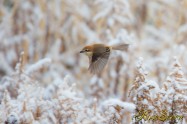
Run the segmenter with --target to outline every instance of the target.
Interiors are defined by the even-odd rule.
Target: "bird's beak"
[[[80,53],[84,53],[83,49],[82,51],[81,49]]]

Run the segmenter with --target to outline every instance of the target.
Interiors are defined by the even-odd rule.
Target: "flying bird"
[[[120,44],[112,46],[110,46],[103,44],[93,44],[91,45],[86,46],[79,52],[82,53],[83,53],[88,56],[89,60],[89,67],[88,69],[91,73],[96,74],[101,72],[104,68],[107,63],[108,59],[110,55],[111,51],[115,50],[126,51],[128,48],[129,44]]]

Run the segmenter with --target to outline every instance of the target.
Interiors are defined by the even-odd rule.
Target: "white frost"
[[[127,102],[124,102],[118,99],[108,99],[110,100],[106,100],[103,104],[103,106],[106,106],[104,107],[109,106],[117,106],[117,105],[121,107],[126,111],[130,112],[134,112],[135,108],[136,108],[135,105],[135,104]]]
[[[26,70],[26,74],[31,74],[35,72],[45,66],[49,66],[47,65],[51,64],[52,60],[49,58],[45,58],[32,65]]]

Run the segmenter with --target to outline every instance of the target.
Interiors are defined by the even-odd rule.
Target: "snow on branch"
[[[134,112],[136,107],[135,108],[135,104],[121,101],[122,100],[116,99],[110,99],[106,100],[103,104],[103,106],[115,106],[113,107],[119,106],[126,111],[130,112]]]
[[[24,72],[27,74],[31,74],[46,66],[49,66],[51,64],[52,60],[49,58],[45,58],[32,65]]]
[[[174,57],[174,60],[171,72],[167,78],[166,83],[165,81],[162,89],[164,93],[163,95],[163,99],[162,99],[165,104],[166,109],[170,112],[170,115],[178,114],[185,115],[187,114],[187,110],[186,112],[187,107],[186,102],[187,104],[186,94],[187,96],[187,81],[184,76],[181,65],[176,57]]]

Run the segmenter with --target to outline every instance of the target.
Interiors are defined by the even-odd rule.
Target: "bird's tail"
[[[112,48],[114,50],[127,51],[129,46],[129,44],[116,44],[118,45],[113,45]]]

